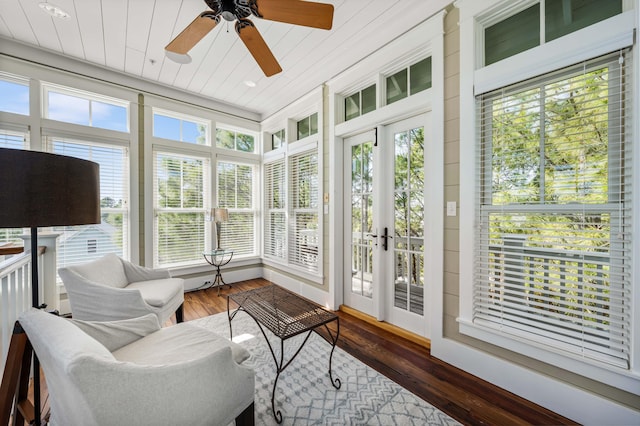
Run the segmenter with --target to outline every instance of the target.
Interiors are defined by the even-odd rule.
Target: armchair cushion
[[[77,320],[73,319],[69,320],[86,334],[96,340],[104,346],[111,352],[113,352],[148,335],[161,329],[157,316],[154,314],[149,314],[136,318],[116,321],[102,322]]]
[[[78,265],[74,265],[73,269],[87,280],[103,285],[116,288],[124,288],[130,283],[125,273],[123,265],[120,259],[117,255],[110,253],[100,258],[90,262]]]
[[[155,279],[146,281],[132,282],[125,288],[139,290],[145,302],[152,306],[159,307],[166,305],[178,292],[182,292],[184,287],[184,280],[177,278],[166,278],[164,279]]]
[[[159,366],[186,363],[200,358],[211,352],[215,352],[225,347],[230,347],[234,361],[239,364],[249,358],[250,354],[245,348],[218,335],[193,326],[189,333],[184,333],[181,327],[174,326],[161,329],[120,349],[113,352],[113,356],[119,361]]]

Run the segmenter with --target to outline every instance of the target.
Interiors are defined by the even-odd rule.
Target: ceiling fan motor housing
[[[242,19],[246,18],[252,14],[258,17],[262,17],[258,11],[257,0],[205,0],[205,2],[209,8],[213,11],[212,17],[207,13],[207,17],[218,20],[220,16],[227,21],[232,21],[236,19]]]

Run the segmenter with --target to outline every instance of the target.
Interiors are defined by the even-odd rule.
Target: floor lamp
[[[32,151],[0,148],[0,228],[22,228],[29,227],[31,231],[31,258],[32,306],[40,309],[38,274],[38,250],[37,235],[38,227],[92,224],[100,223],[99,173],[99,164],[72,157]],[[34,416],[36,425],[40,425],[41,421],[39,364],[35,353],[33,358],[34,390]],[[5,374],[11,370],[5,366]]]

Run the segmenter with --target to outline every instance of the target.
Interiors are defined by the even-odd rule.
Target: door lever
[[[374,240],[374,246],[377,246],[378,244],[377,239],[378,235],[377,234],[369,233],[366,235],[368,236]]]
[[[382,246],[385,251],[389,250],[388,249],[388,240],[389,238],[393,238],[392,236],[388,235],[388,229],[386,226],[384,229],[384,234],[380,236],[383,239]]]

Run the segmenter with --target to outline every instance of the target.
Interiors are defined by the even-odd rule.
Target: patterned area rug
[[[331,384],[328,373],[328,363],[331,345],[313,332],[302,350],[290,365],[280,375],[275,394],[276,409],[281,411],[284,425],[459,425],[455,420],[394,382],[369,367],[336,346],[332,362],[333,378],[341,380],[341,389],[335,389]],[[256,425],[277,425],[272,412],[271,396],[276,370],[274,361],[262,334],[253,319],[241,311],[232,321],[234,341],[247,348],[252,356],[244,363],[256,370],[255,417]],[[196,325],[212,330],[225,337],[229,337],[229,326],[226,312],[190,322]],[[285,341],[285,363],[292,357],[306,333]],[[268,336],[277,357],[280,357],[280,340],[267,331]]]

